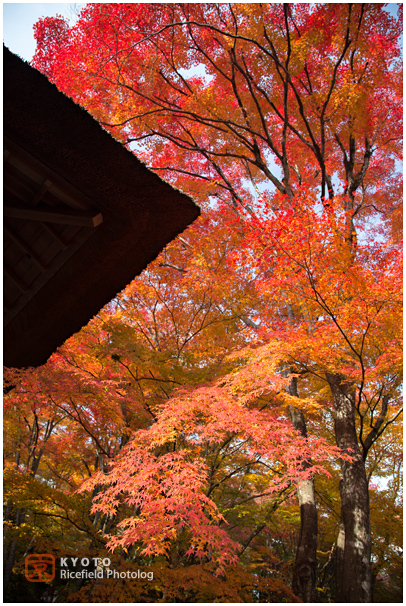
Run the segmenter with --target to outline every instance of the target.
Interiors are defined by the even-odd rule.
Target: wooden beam
[[[57,223],[69,225],[76,225],[84,227],[96,227],[102,223],[103,219],[102,214],[94,210],[84,211],[79,211],[66,207],[36,207],[32,208],[24,205],[9,205],[5,204],[3,213],[5,217],[52,223]]]
[[[3,138],[5,147],[9,153],[8,160],[13,166],[35,182],[43,183],[48,180],[52,182],[51,186],[53,194],[62,200],[62,202],[73,208],[80,210],[86,210],[92,207],[92,200],[71,183],[47,166],[24,149],[17,143],[5,135]]]
[[[50,188],[52,185],[52,181],[46,179],[40,189],[34,197],[31,202],[32,206],[36,206],[41,199],[42,199],[45,194]]]
[[[51,236],[60,246],[64,251],[68,248],[68,244],[67,243],[59,233],[53,228],[51,224],[49,224],[42,222],[41,224],[45,229]]]
[[[36,263],[39,268],[43,271],[45,271],[47,267],[30,247],[22,240],[20,236],[11,229],[8,225],[4,223],[4,230],[15,243],[28,255],[30,259]]]
[[[6,266],[4,268],[4,273],[8,275],[8,276],[14,283],[19,289],[22,293],[28,292],[28,288],[14,272],[11,268],[10,268]]]

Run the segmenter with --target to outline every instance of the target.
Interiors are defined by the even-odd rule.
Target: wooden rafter
[[[24,293],[28,291],[28,286],[25,285],[20,278],[16,275],[12,269],[6,266],[4,268],[4,272],[14,283],[19,289],[22,293]]]
[[[36,206],[40,201],[48,190],[49,190],[52,185],[52,181],[51,181],[47,179],[43,184],[40,189],[34,197],[31,202],[32,206]]]
[[[29,207],[25,205],[11,205],[5,204],[3,213],[5,217],[52,223],[57,223],[69,225],[75,225],[85,227],[96,227],[102,223],[103,217],[101,213],[93,210],[85,211],[78,211],[65,207]]]
[[[32,261],[36,263],[39,268],[43,271],[46,271],[46,266],[36,254],[21,238],[17,233],[15,233],[13,229],[6,224],[4,224],[4,230],[8,235],[24,252],[28,254]]]
[[[51,236],[59,245],[64,251],[68,248],[68,244],[64,239],[50,224],[42,222],[41,224],[45,229]]]

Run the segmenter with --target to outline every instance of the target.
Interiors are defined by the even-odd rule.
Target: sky
[[[49,16],[54,16],[59,14],[73,21],[75,10],[80,8],[84,4],[64,3],[23,3],[11,2],[9,3],[3,3],[3,42],[11,51],[27,61],[31,61],[36,46],[33,31],[33,25],[40,17]]]

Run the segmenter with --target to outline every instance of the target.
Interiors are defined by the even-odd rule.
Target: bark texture
[[[292,589],[304,602],[315,602],[316,598],[317,541],[317,510],[316,505],[313,479],[308,479],[299,483],[297,487],[297,493],[300,507],[301,525],[299,539],[296,554],[293,576]],[[294,427],[303,437],[307,436],[306,422],[302,411],[292,406],[290,406],[290,412],[291,420]],[[296,379],[292,378],[288,387],[288,391],[293,395],[298,396]],[[304,462],[304,467],[310,466],[311,462]]]
[[[4,531],[3,542],[3,594],[5,595],[10,581],[16,557],[18,542],[18,536],[13,535],[12,531],[7,529]],[[7,506],[6,509],[5,521],[15,522],[15,526],[19,527],[24,523],[26,512],[19,508],[13,515],[12,511],[12,507]],[[6,511],[10,509],[10,512]]]
[[[301,516],[301,526],[295,561],[292,589],[304,602],[311,603],[316,601],[316,578],[317,556],[317,513],[314,490],[314,484],[312,479],[301,482],[297,489]]]
[[[368,484],[363,457],[358,443],[355,422],[355,398],[353,386],[344,382],[340,376],[328,374],[327,378],[333,395],[335,415],[335,432],[337,444],[343,452],[348,454],[352,457],[351,461],[341,460],[342,479],[340,486],[342,527],[340,531],[337,555],[337,586],[336,601],[344,603],[372,601],[371,546],[370,513],[369,503]]]

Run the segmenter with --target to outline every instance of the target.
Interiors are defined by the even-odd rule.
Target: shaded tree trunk
[[[341,515],[341,518],[337,540],[336,548],[336,564],[335,585],[336,595],[341,592],[341,589],[343,581],[344,559],[345,537],[345,533],[343,520]]]
[[[304,602],[315,602],[316,598],[317,541],[317,511],[314,488],[314,482],[311,477],[310,479],[301,481],[297,487],[297,495],[299,500],[301,524],[299,539],[296,554],[293,576],[292,589]],[[290,405],[289,410],[293,426],[303,437],[307,437],[307,432],[305,419],[302,411]],[[291,395],[298,396],[297,387],[297,380],[292,378],[287,390]],[[311,462],[304,462],[304,468],[310,467]]]
[[[14,565],[16,553],[17,545],[17,538],[13,538],[10,542],[4,542],[3,565],[3,591],[5,596],[11,578],[12,570]]]
[[[315,501],[313,480],[312,479],[300,483],[297,490],[300,508],[301,518],[301,526],[295,561],[293,581],[293,591],[300,596],[303,601],[308,603],[315,602],[316,598],[316,578],[317,556],[317,511]]]
[[[337,547],[337,586],[336,601],[345,603],[352,602],[372,602],[371,549],[370,511],[369,504],[368,483],[363,456],[358,443],[355,422],[355,394],[353,386],[344,382],[339,375],[326,374],[334,400],[335,432],[337,444],[343,452],[348,454],[352,457],[351,461],[341,460],[342,479],[340,483],[341,509],[342,526],[340,527],[339,540]]]
[[[40,431],[37,414],[34,411],[34,418],[31,427],[28,423],[31,433],[28,448],[28,454],[26,467],[34,479],[36,475],[45,449],[45,444],[51,435],[57,423],[52,419],[47,421],[43,438],[44,445],[36,453],[37,444]],[[10,533],[5,531],[3,537],[3,592],[6,593],[11,577],[16,557],[18,545],[18,535],[12,538],[8,537]],[[24,523],[27,512],[27,510],[18,508],[15,513],[15,528],[19,527]],[[11,521],[13,516],[13,506],[10,502],[6,507],[5,520]],[[18,446],[15,456],[15,462],[17,471],[21,454]]]
[[[3,543],[3,591],[5,596],[11,578],[16,556],[18,544],[18,536],[13,535],[13,530],[8,531],[5,529]],[[25,518],[25,510],[22,509],[18,509],[13,516],[11,512],[5,518],[5,520],[12,521],[13,517],[15,517],[15,527],[17,528],[21,526]],[[9,507],[5,508],[9,510]]]

